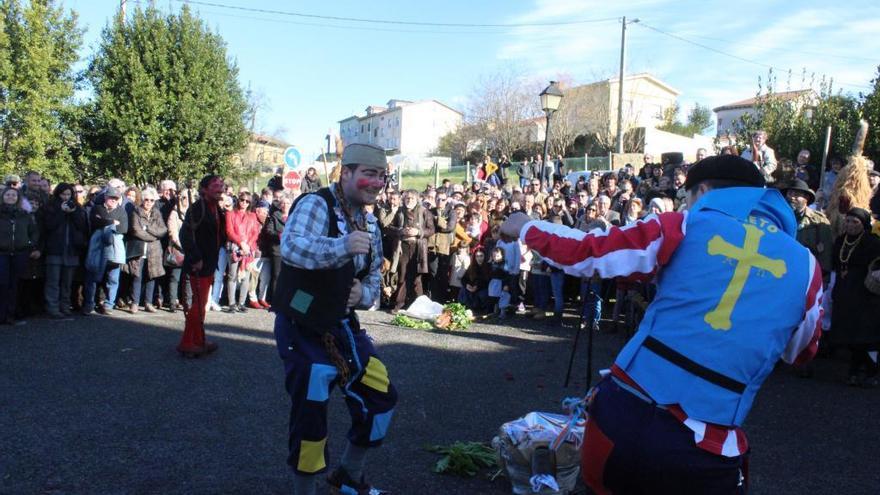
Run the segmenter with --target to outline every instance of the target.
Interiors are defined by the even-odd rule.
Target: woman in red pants
[[[217,344],[205,340],[204,326],[205,310],[218,260],[219,249],[226,241],[224,212],[218,205],[224,191],[224,183],[221,177],[214,175],[207,175],[199,183],[200,198],[188,210],[180,232],[180,238],[185,254],[183,271],[188,273],[193,295],[193,301],[186,314],[185,329],[177,350],[186,357],[196,357],[217,350]]]

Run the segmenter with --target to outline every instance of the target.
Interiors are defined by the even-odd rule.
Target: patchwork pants
[[[353,444],[360,447],[375,447],[380,445],[386,434],[397,399],[397,393],[390,381],[385,366],[379,359],[368,335],[359,326],[356,320],[346,320],[331,331],[341,354],[349,364],[351,375],[346,386],[340,386],[337,380],[338,373],[327,354],[320,336],[301,334],[289,317],[276,312],[275,331],[276,343],[286,371],[286,388],[292,400],[289,429],[289,452],[288,463],[297,474],[310,475],[326,472],[328,448],[327,410],[330,393],[334,387],[339,386],[348,407],[352,422],[346,438]]]

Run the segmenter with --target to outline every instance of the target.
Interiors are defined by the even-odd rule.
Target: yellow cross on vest
[[[736,262],[733,276],[715,309],[705,315],[704,320],[715,330],[728,330],[732,327],[731,318],[732,312],[741,295],[752,268],[756,268],[771,273],[775,278],[780,278],[788,271],[784,260],[768,258],[758,252],[760,240],[765,233],[754,225],[744,224],[746,232],[743,246],[739,247],[731,244],[718,235],[713,236],[708,243],[708,255],[722,255]]]

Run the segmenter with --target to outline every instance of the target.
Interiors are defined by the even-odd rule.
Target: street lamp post
[[[559,107],[563,94],[556,81],[550,81],[550,85],[541,92],[539,96],[542,110],[545,112],[546,117],[545,138],[543,156],[543,169],[539,171],[539,180],[543,189],[544,185],[544,169],[546,169],[548,161],[548,153],[551,128],[551,116]]]

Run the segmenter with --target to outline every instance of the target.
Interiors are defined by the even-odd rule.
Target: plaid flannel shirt
[[[283,262],[298,268],[309,270],[339,268],[353,258],[346,251],[344,235],[349,231],[339,206],[334,204],[337,224],[343,236],[336,238],[328,237],[329,223],[326,202],[317,194],[310,194],[299,201],[287,221],[280,240],[281,253]],[[357,309],[368,309],[378,301],[380,290],[382,258],[382,241],[376,218],[371,214],[358,210],[355,214],[359,217],[364,214],[368,232],[371,234],[373,257],[368,276],[362,282],[362,296]],[[367,262],[367,255],[353,256],[356,273],[360,272]],[[335,191],[336,183],[329,187]]]

